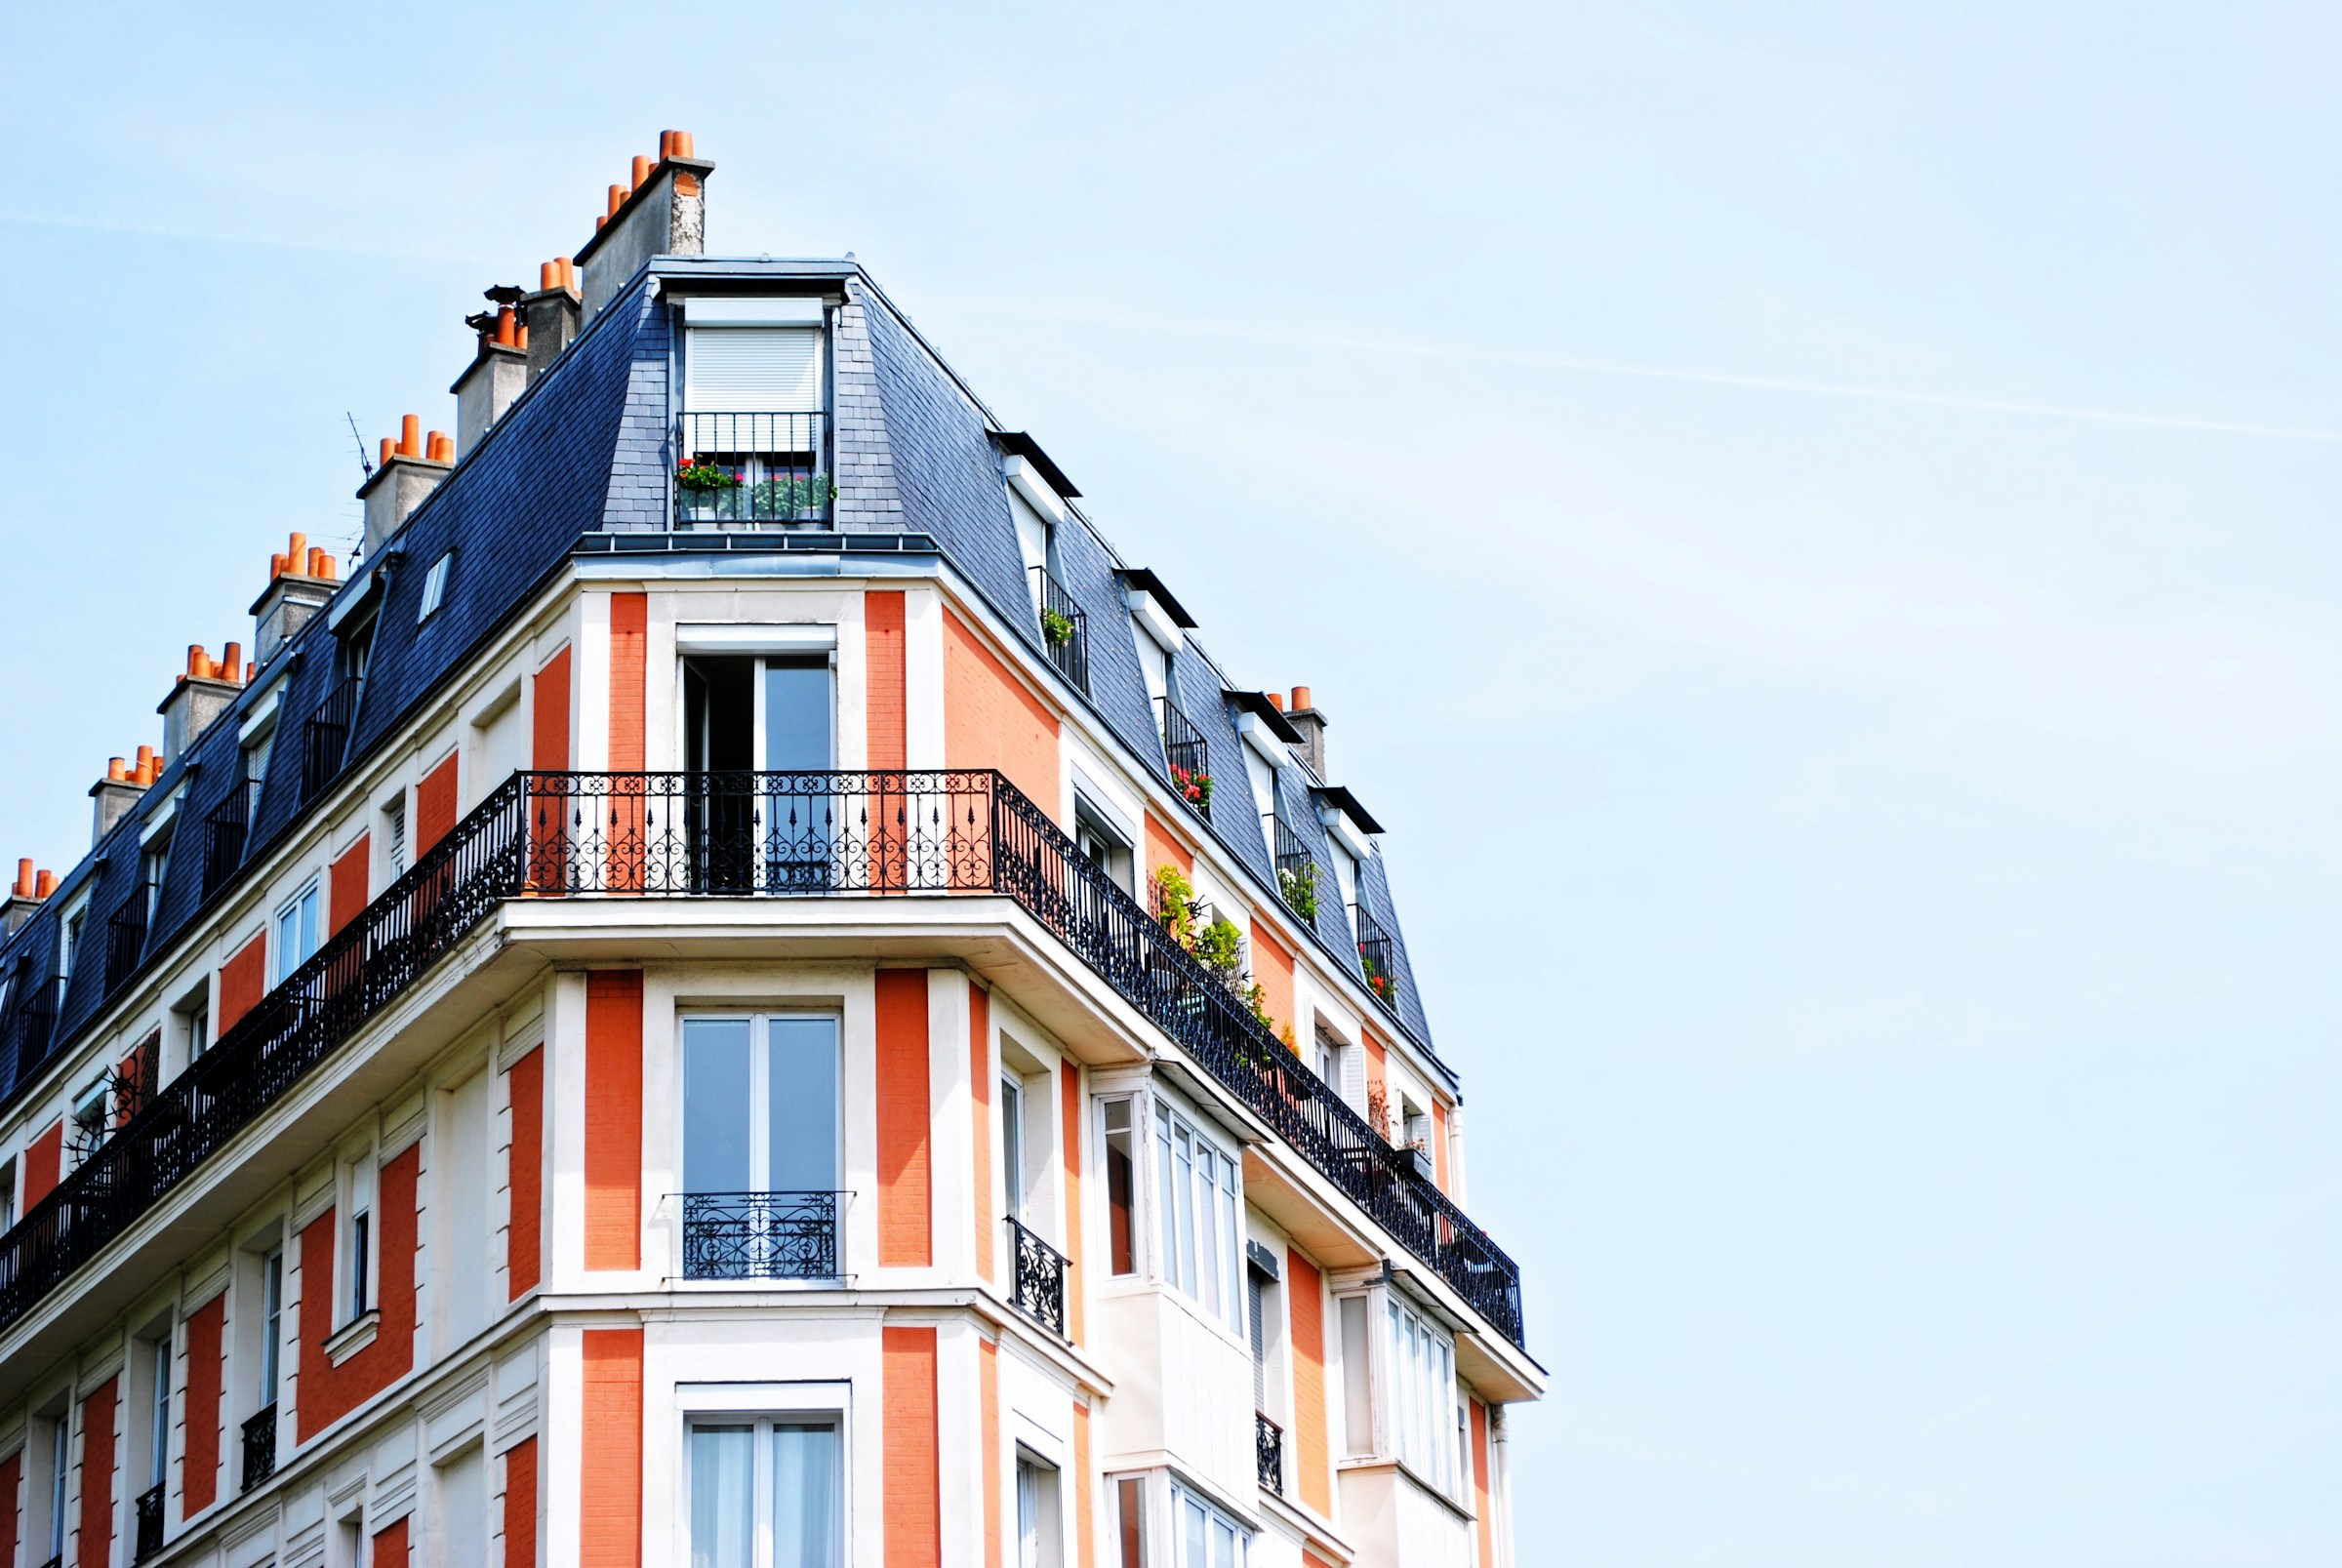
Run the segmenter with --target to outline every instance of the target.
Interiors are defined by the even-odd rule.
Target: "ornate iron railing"
[[[1385,1008],[1396,1015],[1399,982],[1396,944],[1363,905],[1351,906],[1361,974],[1369,993]]]
[[[272,1402],[242,1423],[240,1491],[248,1492],[269,1479],[275,1471],[277,1456],[277,1404]]]
[[[1089,691],[1086,614],[1061,583],[1044,567],[1037,566],[1030,569],[1035,584],[1041,639],[1051,663],[1064,676],[1086,695]]]
[[[1320,893],[1320,869],[1314,857],[1279,815],[1265,817],[1279,890],[1286,904],[1300,919],[1313,926],[1317,915]]]
[[[242,864],[248,835],[250,809],[254,782],[246,778],[206,817],[204,898],[212,897],[233,876]]]
[[[352,675],[343,678],[304,725],[303,756],[303,800],[312,799],[338,777],[345,761],[349,737],[363,693],[363,677]]]
[[[20,981],[7,1020],[8,1048],[15,1066],[15,1081],[23,1082],[25,1073],[46,1058],[53,1043],[61,996],[62,979],[55,976],[27,985]]]
[[[139,1495],[135,1502],[136,1519],[134,1561],[142,1561],[161,1549],[165,1535],[165,1486],[159,1483]]]
[[[1010,897],[1512,1341],[1522,1340],[1517,1267],[1489,1237],[1319,1078],[1130,895],[1090,863],[1049,817],[995,771],[951,772],[761,774],[523,774],[510,779],[128,1122],[0,1239],[0,1330],[14,1323],[416,981],[499,903],[509,898],[989,893]]]
[[[1256,1411],[1256,1467],[1259,1485],[1281,1496],[1283,1490],[1283,1432],[1281,1427],[1266,1415]]]
[[[773,1191],[683,1194],[684,1277],[691,1279],[821,1279],[838,1277],[838,1191]]]
[[[1067,1296],[1068,1259],[1012,1216],[1005,1218],[1013,1257],[1012,1305],[1059,1337],[1068,1339]]]
[[[679,417],[676,433],[675,516],[680,527],[745,525],[828,518],[835,491],[826,464],[827,427],[825,416],[816,412],[775,413],[690,413]]]
[[[1209,764],[1208,743],[1167,696],[1156,701],[1168,777],[1175,793],[1208,822],[1214,783]]]

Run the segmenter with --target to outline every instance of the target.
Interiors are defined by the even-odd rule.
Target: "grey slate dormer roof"
[[[371,579],[386,579],[365,692],[348,745],[353,769],[500,630],[581,547],[608,547],[667,531],[672,332],[664,294],[722,281],[771,292],[845,292],[832,353],[837,496],[831,548],[934,546],[1047,666],[1005,484],[998,422],[853,262],[657,258],[603,310],[450,474],[342,594],[368,591]],[[159,952],[203,913],[204,824],[240,784],[239,718],[280,684],[276,747],[249,830],[245,865],[262,864],[301,819],[303,731],[336,683],[331,611],[312,620],[90,855],[62,878],[56,896],[0,946],[0,972],[39,981],[56,973],[61,917],[88,892],[86,930],[51,1039],[54,1054],[104,1007],[107,920],[138,888],[145,810],[185,784],[172,856],[144,951]],[[1129,566],[1076,507],[1057,538],[1063,584],[1090,614],[1090,706],[1144,771],[1160,772],[1160,745],[1116,572]],[[1233,781],[1242,747],[1226,699],[1227,675],[1191,635],[1174,665],[1177,701]],[[1359,864],[1358,899],[1393,939],[1398,974],[1397,1025],[1429,1053],[1432,1042],[1380,855]],[[1276,880],[1257,822],[1248,809],[1221,812],[1208,830],[1259,884],[1263,903],[1276,898]],[[1337,899],[1321,899],[1314,936],[1338,967],[1356,962]],[[443,609],[418,626],[416,610],[428,568],[453,551]],[[1288,824],[1323,864],[1327,845],[1313,810],[1293,809]],[[1295,764],[1279,779],[1280,797],[1299,806],[1319,781]],[[0,1059],[0,1096],[13,1096],[34,1065]]]

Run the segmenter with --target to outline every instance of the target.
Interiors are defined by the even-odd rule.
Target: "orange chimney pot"
[[[495,331],[495,342],[502,345],[512,346],[515,341],[516,319],[514,309],[509,304],[499,306]]]
[[[633,188],[638,189],[642,187],[657,165],[662,160],[642,155],[637,155],[632,159],[631,172],[631,181]]]
[[[663,156],[689,159],[694,157],[693,136],[689,131],[676,130],[662,133]]]
[[[230,682],[239,682],[242,653],[241,643],[231,641],[225,644],[220,663],[220,677]]]
[[[37,900],[45,900],[53,895],[57,886],[57,877],[53,871],[45,868],[38,871],[33,896]]]
[[[615,217],[624,203],[631,194],[629,187],[613,183],[608,188],[608,205],[605,217]]]
[[[420,417],[414,414],[407,414],[402,417],[401,434],[398,451],[400,456],[414,458],[424,456]]]
[[[1311,688],[1306,686],[1295,686],[1291,693],[1291,705],[1294,710],[1305,710],[1313,706]]]
[[[1280,712],[1284,710],[1285,704],[1282,695],[1274,692],[1270,692],[1265,694],[1270,704]]]
[[[17,876],[13,891],[15,897],[27,898],[32,897],[34,882],[34,865],[31,858],[20,858]]]

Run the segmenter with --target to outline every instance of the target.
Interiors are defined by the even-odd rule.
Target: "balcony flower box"
[[[1209,772],[1192,771],[1175,762],[1169,765],[1170,778],[1175,790],[1188,804],[1207,815],[1215,783]]]
[[[1403,1155],[1413,1174],[1426,1183],[1436,1184],[1435,1169],[1432,1154],[1421,1143],[1415,1143],[1402,1151]]]

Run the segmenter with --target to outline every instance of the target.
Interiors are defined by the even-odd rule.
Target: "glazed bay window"
[[[1203,1307],[1206,1313],[1239,1333],[1243,1330],[1241,1204],[1236,1156],[1193,1121],[1158,1098],[1154,1106],[1158,1267],[1161,1278]]]
[[[1226,1513],[1175,1481],[1172,1487],[1175,1568],[1244,1568],[1249,1532]]]
[[[1393,1447],[1396,1458],[1441,1494],[1458,1498],[1462,1492],[1453,1343],[1449,1335],[1393,1291],[1387,1296],[1388,1394]]]
[[[697,1016],[683,1020],[683,1266],[686,1279],[833,1278],[841,1272],[837,1254],[840,1165],[839,1021],[828,1014]]]
[[[687,1455],[691,1568],[843,1568],[841,1444],[836,1422],[725,1416],[700,1418],[690,1429]]]

